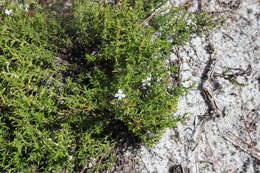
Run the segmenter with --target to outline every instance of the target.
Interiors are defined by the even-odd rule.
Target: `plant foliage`
[[[173,46],[182,44],[188,40],[192,34],[200,33],[214,26],[210,17],[204,14],[191,14],[183,9],[175,8],[164,8],[165,0],[121,0],[116,2],[101,0],[75,0],[69,15],[59,16],[50,8],[43,8],[37,5],[27,10],[22,6],[17,9],[18,3],[6,1],[1,2],[0,21],[0,163],[0,172],[60,172],[63,168],[70,172],[79,172],[88,163],[94,163],[88,168],[89,172],[101,171],[109,168],[115,157],[111,154],[122,139],[127,136],[147,145],[153,144],[165,128],[174,127],[178,119],[172,115],[176,108],[178,97],[186,91],[182,86],[169,85],[169,74],[176,72],[176,68],[168,66],[166,62]],[[160,7],[162,12],[149,18]],[[11,14],[6,14],[5,9],[13,9]]]

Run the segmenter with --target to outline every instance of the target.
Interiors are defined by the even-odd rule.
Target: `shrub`
[[[0,13],[0,114],[0,172],[60,172],[64,167],[70,172],[79,172],[87,163],[94,162],[92,166],[88,171],[100,171],[108,168],[114,159],[113,152],[122,139],[127,136],[135,139],[135,141],[149,145],[153,144],[165,128],[174,126],[179,119],[171,115],[176,108],[178,97],[185,92],[185,87],[174,85],[169,85],[169,74],[177,72],[175,67],[170,67],[166,62],[172,46],[181,44],[188,40],[192,34],[202,32],[214,25],[208,15],[196,14],[190,14],[182,9],[174,8],[163,9],[156,16],[149,18],[156,8],[161,7],[165,0],[152,1],[142,0],[121,0],[116,3],[92,0],[81,1],[76,0],[69,16],[56,16],[54,11],[37,6],[29,11],[19,8],[14,9],[17,4],[9,4],[5,2]],[[5,10],[14,8],[12,14],[5,14]]]

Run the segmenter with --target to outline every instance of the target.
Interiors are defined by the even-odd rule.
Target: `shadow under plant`
[[[174,127],[179,118],[170,116],[176,107],[179,96],[186,91],[180,84],[169,86],[170,73],[177,73],[176,67],[167,65],[166,61],[171,51],[172,46],[182,44],[190,38],[191,34],[203,32],[215,25],[210,15],[200,13],[196,14],[188,13],[184,9],[173,7],[163,7],[165,0],[147,2],[146,0],[129,1],[125,0],[113,2],[89,0],[91,1],[73,1],[73,6],[66,15],[58,16],[56,11],[51,8],[36,5],[24,9],[25,5],[18,8],[16,3],[2,2],[0,17],[1,26],[0,63],[1,70],[0,75],[0,110],[1,114],[0,121],[0,168],[1,172],[80,172],[87,172],[103,171],[109,168],[116,159],[116,148],[131,146],[136,146],[141,143],[148,145],[153,145],[166,127]]]

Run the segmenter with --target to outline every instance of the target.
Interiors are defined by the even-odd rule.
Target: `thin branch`
[[[254,147],[253,147],[248,143],[242,139],[230,132],[227,132],[225,136],[223,135],[222,137],[236,147],[241,149],[243,151],[253,157],[259,160],[260,160],[260,150]]]
[[[185,2],[184,4],[177,7],[178,6],[173,6],[162,9],[158,9],[160,10],[155,11],[141,23],[141,26],[144,26],[144,24],[148,23],[153,17],[157,15],[163,11],[173,8],[186,8],[192,5],[194,3],[191,1],[187,1],[189,2]]]

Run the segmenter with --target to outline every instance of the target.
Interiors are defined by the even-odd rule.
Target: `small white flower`
[[[6,9],[4,13],[7,15],[8,15],[12,14],[13,10],[10,10]]]
[[[142,85],[143,87],[148,86],[152,85],[151,84],[151,78],[152,80],[151,73],[148,77],[142,80]]]
[[[29,5],[27,4],[24,5],[24,10],[27,11],[28,11],[29,7]]]
[[[73,156],[69,155],[68,159],[71,160],[73,160]]]
[[[117,99],[120,100],[125,97],[127,96],[124,94],[122,89],[119,89],[117,93],[116,92],[115,97],[119,98]]]

